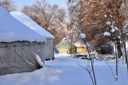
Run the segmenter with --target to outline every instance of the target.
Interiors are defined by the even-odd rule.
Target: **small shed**
[[[72,54],[76,52],[76,46],[72,43],[70,39],[66,38],[64,38],[55,46],[58,51],[59,54]]]
[[[42,36],[29,28],[14,18],[9,14],[7,10],[0,6],[0,75],[15,73],[28,72],[28,71],[30,72],[37,69],[41,68],[45,59],[45,57],[49,54],[49,50],[47,46],[44,44],[47,42],[45,37]]]
[[[55,37],[50,33],[40,26],[29,17],[23,13],[19,11],[13,11],[9,13],[11,14],[11,15],[22,23],[27,26],[31,29],[43,36],[47,39],[47,43],[46,44],[49,49],[50,49],[50,53],[49,54],[45,59],[54,59],[54,41]]]
[[[78,41],[73,44],[76,46],[77,51],[75,52],[82,54],[87,52],[87,49],[85,43],[81,40]]]
[[[109,44],[104,44],[106,45],[102,45],[101,44],[100,49],[101,54],[112,54],[114,52],[114,48],[113,45]]]

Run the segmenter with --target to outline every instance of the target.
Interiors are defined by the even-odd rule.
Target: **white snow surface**
[[[0,7],[0,42],[6,42],[21,41],[29,41],[31,42],[35,41],[42,42],[46,42],[46,41],[45,37],[42,36],[37,33],[26,26],[17,20],[8,13],[8,11],[1,6]]]
[[[42,68],[38,70],[32,72],[24,73],[11,74],[0,76],[0,85],[93,85],[91,81],[90,77],[87,71],[80,66],[81,65],[86,68],[88,66],[88,62],[89,61],[76,58],[72,58],[71,55],[55,55],[55,60],[46,61],[45,63],[45,67]],[[128,85],[128,77],[126,69],[126,64],[122,64],[120,63],[118,64],[119,68],[119,73],[118,78],[119,78],[118,82],[115,82],[113,75],[112,75],[111,71],[107,65],[104,61],[95,61],[94,64],[95,73],[97,82],[97,85]],[[108,61],[108,63],[112,69],[115,76],[115,61]],[[77,64],[79,63],[80,65]]]
[[[35,53],[36,60],[38,64],[42,67],[44,66],[44,64],[40,57],[40,56]]]
[[[51,38],[54,39],[55,37],[50,33],[40,26],[29,17],[25,14],[19,11],[13,11],[9,13],[15,18],[21,22],[25,25],[27,26],[41,35],[42,35],[47,38]]]

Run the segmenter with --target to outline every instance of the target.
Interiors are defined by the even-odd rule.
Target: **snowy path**
[[[27,73],[15,74],[11,74],[3,76],[0,76],[0,85],[92,85],[91,79],[90,78],[87,72],[77,64],[78,61],[81,65],[86,67],[87,65],[87,61],[85,60],[78,59],[74,59],[66,55],[57,55],[54,61],[50,60],[51,61],[46,61],[45,65],[46,65],[45,67],[39,70],[37,70],[33,72]],[[122,64],[119,65],[119,82],[117,83],[115,83],[113,76],[109,68],[104,62],[98,61],[96,62],[95,63],[95,69],[97,81],[97,85],[128,85],[128,77],[126,71],[126,66]],[[115,66],[113,62],[109,63],[109,64],[113,69],[114,71],[115,67]]]

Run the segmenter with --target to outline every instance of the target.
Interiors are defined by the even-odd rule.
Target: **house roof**
[[[73,44],[76,45],[78,47],[86,47],[85,43],[81,40],[78,41]]]
[[[15,18],[21,22],[25,25],[27,26],[41,35],[42,35],[46,38],[50,38],[54,39],[55,37],[50,33],[40,26],[29,17],[23,13],[19,11],[13,11],[9,13]]]
[[[71,47],[71,45],[74,47],[76,47],[71,41],[70,39],[64,38],[55,46],[58,47]]]
[[[32,41],[42,42],[46,42],[46,41],[45,37],[42,36],[34,31],[30,29],[26,26],[17,20],[8,13],[8,11],[1,6],[0,7],[0,42],[6,42],[21,41],[27,41],[34,42]]]

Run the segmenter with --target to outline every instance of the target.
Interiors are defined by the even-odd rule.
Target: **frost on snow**
[[[111,24],[111,21],[107,21],[106,24],[109,25]]]
[[[112,35],[108,32],[104,32],[104,36],[109,36]]]
[[[86,35],[83,33],[81,33],[79,37],[82,38],[86,38]]]

